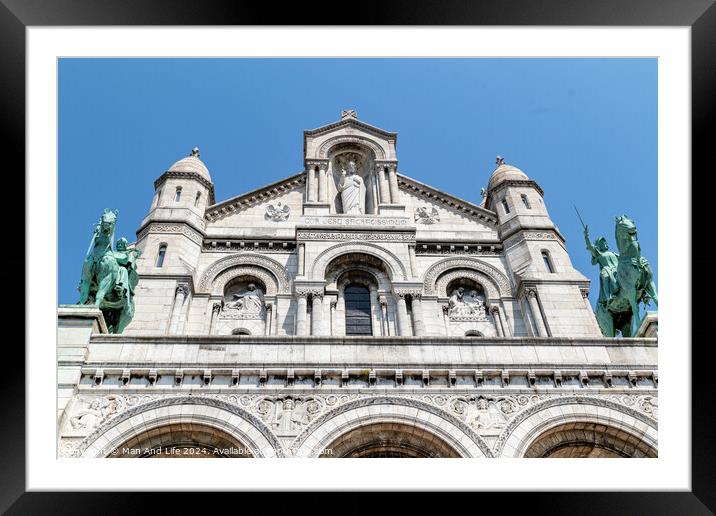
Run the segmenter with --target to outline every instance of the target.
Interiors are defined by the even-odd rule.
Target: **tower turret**
[[[511,271],[523,311],[526,315],[535,336],[596,336],[600,333],[588,299],[589,280],[573,267],[567,251],[564,238],[549,216],[544,200],[544,193],[538,184],[517,167],[505,163],[503,157],[497,156],[497,167],[490,176],[485,203],[485,207],[497,213],[499,238],[504,242],[504,256],[508,264],[507,269]]]
[[[155,194],[148,214],[142,222],[137,232],[137,245],[143,252],[140,268],[144,272],[179,274],[191,273],[197,265],[205,228],[204,214],[207,206],[214,204],[214,188],[208,169],[200,158],[200,150],[195,147],[188,156],[177,161],[154,182]]]

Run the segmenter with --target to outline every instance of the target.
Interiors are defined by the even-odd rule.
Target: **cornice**
[[[349,118],[347,119],[341,120],[310,130],[304,130],[304,144],[308,136],[318,136],[332,131],[339,128],[347,126],[356,126],[370,132],[396,142],[398,134],[395,132],[389,132],[354,118]]]

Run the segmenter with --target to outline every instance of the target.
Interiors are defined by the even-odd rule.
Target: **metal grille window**
[[[347,285],[344,291],[346,318],[346,335],[372,335],[370,293],[367,287],[356,285]]]

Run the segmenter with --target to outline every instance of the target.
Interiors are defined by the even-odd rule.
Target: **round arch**
[[[119,445],[109,457],[113,458],[250,458],[254,456],[245,444],[226,432],[214,426],[198,422],[175,422],[159,425],[145,430]]]
[[[424,277],[423,287],[426,295],[440,295],[449,282],[460,277],[467,277],[476,281],[483,285],[489,299],[498,299],[502,297],[511,297],[512,291],[509,280],[503,273],[493,266],[475,258],[447,258],[436,263],[427,270]],[[451,269],[457,269],[454,273]]]
[[[253,457],[280,457],[285,455],[279,440],[260,419],[239,407],[214,398],[181,396],[157,400],[134,407],[111,419],[100,426],[80,443],[74,455],[80,457],[105,457],[123,444],[153,429],[172,424],[198,424],[216,429],[249,449]]]
[[[459,457],[492,457],[488,444],[463,422],[433,406],[417,400],[397,397],[382,397],[361,399],[341,405],[317,418],[294,440],[292,448],[296,457],[317,457],[333,443],[340,442],[341,437],[362,427],[377,424],[388,424],[405,425],[417,429],[425,435],[434,435]]]
[[[571,424],[600,425],[605,428],[612,428],[617,433],[635,438],[644,443],[645,449],[657,450],[657,421],[635,410],[605,399],[571,396],[561,398],[551,399],[528,408],[515,417],[499,436],[495,445],[495,455],[502,457],[524,457],[532,445],[552,430]]]
[[[269,283],[274,285],[278,293],[290,293],[290,281],[285,266],[273,259],[266,256],[254,253],[240,253],[217,260],[211,264],[202,275],[199,281],[198,292],[223,292],[223,286],[229,281],[242,273],[238,270],[232,271],[230,270],[245,267],[251,268],[252,271],[268,276],[272,280],[264,282],[269,289]]]
[[[409,280],[406,268],[396,255],[380,246],[372,243],[351,241],[337,244],[321,252],[316,258],[311,269],[310,279],[319,280],[324,278],[327,266],[330,262],[344,254],[353,254],[364,253],[380,259],[383,263],[390,279],[393,281],[397,279],[404,280]]]
[[[316,153],[317,155],[317,159],[326,159],[328,156],[331,149],[337,145],[346,144],[353,144],[366,147],[373,152],[375,159],[386,159],[386,150],[369,138],[359,135],[339,135],[327,139],[320,145]]]

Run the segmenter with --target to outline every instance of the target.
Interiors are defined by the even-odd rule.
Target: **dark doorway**
[[[363,286],[355,285],[347,285],[344,291],[346,318],[346,335],[372,335],[371,312],[370,294],[369,289]]]

